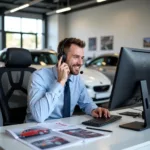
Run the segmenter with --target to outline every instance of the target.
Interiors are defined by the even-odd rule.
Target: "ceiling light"
[[[107,0],[105,0],[97,0],[97,2],[103,2]]]
[[[23,9],[30,6],[28,5],[30,4],[25,4],[21,6],[13,9],[9,11],[12,13],[17,11],[21,9]]]
[[[5,11],[5,15],[6,14],[12,13],[25,8],[40,2],[44,0],[34,0],[28,3],[15,8],[7,11]]]
[[[69,11],[71,10],[71,7],[68,7],[64,8],[56,10],[56,13],[59,13]]]
[[[71,10],[80,8],[84,7],[95,4],[97,2],[94,0],[86,2],[80,4],[74,5],[71,6]],[[47,15],[54,15],[56,13],[56,9],[55,11],[50,11],[45,14]],[[69,5],[68,6],[69,8]]]

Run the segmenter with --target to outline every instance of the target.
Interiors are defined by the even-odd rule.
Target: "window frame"
[[[23,36],[24,34],[35,35],[35,41],[36,45],[35,43],[35,49],[39,48],[42,49],[44,48],[46,43],[45,44],[46,36],[46,35],[43,29],[43,27],[42,27],[41,31],[42,29],[42,33],[39,33],[37,30],[36,33],[28,32],[23,32],[22,30],[22,26],[21,28],[20,26],[21,30],[20,32],[16,31],[8,31],[4,30],[4,36],[5,40],[4,47],[6,47],[6,43],[7,43],[6,39],[6,35],[7,33],[11,33],[14,34],[12,33],[20,34],[21,35],[20,44],[21,42],[20,47],[21,48],[25,48],[27,47],[23,47]],[[39,19],[35,19],[37,24],[36,23],[37,29],[38,31],[38,20],[41,20],[42,22],[45,20]],[[38,41],[41,41],[41,44],[39,45],[38,46]],[[23,18],[25,18],[27,17],[17,17],[21,19]],[[6,16],[4,17],[8,17],[10,16]],[[17,16],[13,16],[11,17],[15,17]],[[30,18],[26,18],[28,19],[30,19]],[[43,23],[41,24],[43,25]],[[21,23],[22,25],[22,22]]]

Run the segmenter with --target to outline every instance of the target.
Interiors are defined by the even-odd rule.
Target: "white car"
[[[89,96],[93,99],[95,103],[101,103],[108,102],[109,100],[112,88],[111,82],[108,77],[106,77],[103,73],[96,71],[98,70],[93,70],[89,68],[85,68],[84,65],[81,69],[83,72],[83,74],[80,74],[80,75],[84,82],[88,92]],[[32,63],[31,67],[38,69],[45,67],[50,67],[54,66],[57,62],[57,54],[55,51],[51,50],[34,50],[30,51],[32,56],[33,63]],[[4,66],[4,62],[6,58],[6,50],[7,52],[6,48],[3,52],[0,52],[0,65],[1,67]]]
[[[80,74],[81,77],[84,82],[87,89],[89,95],[94,101],[94,102],[99,104],[101,103],[108,102],[109,100],[112,89],[112,87],[110,79],[102,73],[97,71],[98,70],[89,69],[91,68],[85,68],[84,65],[81,69],[83,72],[83,74]]]
[[[104,74],[111,80],[112,84],[113,84],[116,71],[117,65],[119,58],[119,54],[117,53],[106,53],[108,54],[103,54],[95,58],[88,60],[85,62],[85,66],[88,68],[91,68],[95,70],[99,70],[98,71],[103,73]]]

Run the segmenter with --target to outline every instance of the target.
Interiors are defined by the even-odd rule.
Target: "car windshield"
[[[57,63],[57,55],[55,53],[43,52],[31,52],[32,58],[32,64],[37,65],[43,65],[44,64],[49,65],[53,65]]]
[[[101,66],[116,66],[117,64],[118,58],[117,57],[113,57],[107,56],[109,57],[102,57],[95,59],[91,61],[90,61],[88,65],[92,65]]]

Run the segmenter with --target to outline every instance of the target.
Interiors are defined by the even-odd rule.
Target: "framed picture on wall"
[[[88,41],[88,49],[91,51],[95,51],[97,46],[97,41],[96,37],[91,37],[93,38],[89,38]]]
[[[150,37],[146,37],[148,38],[144,38],[143,41],[143,47],[147,48],[148,47],[149,49],[150,45]]]
[[[101,44],[101,50],[113,50],[113,48],[114,36],[101,36],[100,40]]]

